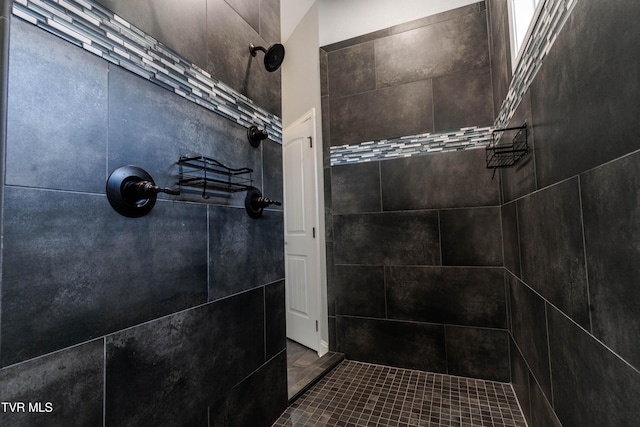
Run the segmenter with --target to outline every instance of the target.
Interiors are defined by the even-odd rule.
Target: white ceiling
[[[319,22],[319,31],[320,47],[417,19],[474,3],[479,0],[281,0],[281,30],[283,42],[287,40],[295,28],[314,2],[318,2]]]

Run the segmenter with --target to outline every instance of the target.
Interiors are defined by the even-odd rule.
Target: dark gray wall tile
[[[551,374],[549,364],[549,350],[547,332],[547,325],[544,301],[525,285],[512,275],[507,275],[510,288],[510,303],[513,338],[537,381],[541,386],[547,396],[551,399]]]
[[[233,8],[255,31],[259,33],[260,29],[260,6],[261,0],[224,0],[227,4]]]
[[[121,165],[134,164],[148,171],[159,186],[176,186],[180,169],[176,163],[182,155],[195,156],[204,155],[215,159],[232,168],[247,167],[255,171],[250,175],[253,187],[262,188],[262,150],[251,147],[247,140],[245,128],[124,70],[117,67],[110,67],[109,78],[109,173]],[[232,195],[225,193],[214,194],[207,202],[244,206],[245,192]],[[176,199],[203,202],[202,190],[182,187],[182,194]],[[264,172],[274,184],[277,179],[277,167],[269,156],[269,169]],[[177,197],[162,195],[159,197],[175,199]],[[269,140],[260,146],[270,145]]]
[[[5,189],[3,286],[2,293],[2,365],[33,357],[207,301],[207,269],[206,208],[202,206],[158,201],[154,210],[145,217],[134,219],[124,217],[112,210],[105,196],[10,187]]]
[[[263,427],[269,427],[276,420],[287,407],[287,368],[286,351],[283,351],[264,365],[256,372],[232,389],[228,394],[209,407],[209,418],[211,426],[244,427],[248,426]]]
[[[328,54],[322,47],[319,51],[320,63],[320,77],[321,93],[321,97],[325,97],[329,95],[328,78]],[[325,111],[323,107],[321,111]],[[325,136],[328,137],[328,135]]]
[[[8,411],[0,411],[0,424],[13,427],[56,426],[102,426],[103,409],[104,341],[101,339],[0,370],[0,402],[23,402],[27,405],[31,402],[41,402],[43,410],[47,410],[47,403],[51,404],[51,411],[43,413],[12,413]]]
[[[494,116],[497,117],[501,107],[502,102],[505,100],[510,82],[512,77],[509,17],[508,4],[507,0],[488,0],[486,2],[490,33],[489,46],[491,62],[493,95]]]
[[[530,427],[562,427],[552,407],[550,402],[545,395],[540,387],[536,382],[533,376],[530,376],[530,391],[531,415],[528,420]],[[574,425],[570,423],[567,425]]]
[[[104,168],[106,158],[107,112],[107,63],[78,48],[71,48],[68,42],[58,39],[27,23],[14,19],[11,38],[7,119],[6,184],[92,192],[103,192],[105,183]]]
[[[485,266],[503,266],[502,241],[502,233],[500,221],[500,208],[496,207],[482,208],[447,210],[440,212],[440,225],[442,252],[442,265]]]
[[[466,327],[460,327],[447,325],[445,328],[448,374],[506,382],[510,380],[508,331],[504,330],[486,329]]]
[[[206,3],[202,0],[185,0],[179,3],[171,0],[142,0],[133,2],[126,0],[96,0],[101,4],[164,44],[190,61],[202,67],[206,64],[207,59],[206,44],[206,18],[207,14]]]
[[[569,315],[582,326],[589,328],[589,317],[581,213],[577,177],[520,199],[517,203],[523,281],[545,298]]]
[[[370,319],[337,316],[336,320],[337,338],[337,348],[339,352],[343,352],[348,359],[399,367],[446,373],[446,362],[444,329],[443,325],[438,325]]]
[[[437,212],[426,211],[424,212],[400,212],[377,214],[343,215],[334,216],[334,252],[335,262],[339,264],[396,265],[440,265],[440,254]]]
[[[385,307],[385,279],[383,267],[375,266],[356,266],[336,265],[334,268],[333,285],[335,288],[335,313],[338,315],[347,315],[367,317],[386,318]]]
[[[270,45],[281,41],[280,3],[280,0],[260,0],[260,28],[259,32],[262,38]]]
[[[628,74],[624,79],[623,70],[640,70],[640,56],[628,54],[640,37],[640,27],[634,25],[635,19],[640,13],[640,3],[615,0],[609,2],[584,2],[576,5],[544,61],[531,86],[534,129],[536,140],[536,165],[539,186],[543,187],[640,148],[640,121],[636,119],[640,114],[640,84]],[[601,22],[609,22],[607,26],[597,25]]]
[[[527,132],[527,141],[529,148],[529,152],[523,157],[512,167],[504,168],[500,170],[500,179],[504,201],[507,202],[530,193],[536,190],[535,152],[533,120],[531,114],[530,91],[527,91],[521,101],[507,127],[519,127],[526,123],[528,127]],[[513,140],[516,130],[503,133],[505,141]]]
[[[446,208],[496,205],[500,203],[498,183],[491,179],[492,172],[485,168],[484,150],[465,150],[390,160],[380,162],[381,172],[383,210],[394,210]]]
[[[281,74],[280,70],[273,72],[266,71],[263,60],[264,56],[262,52],[258,52],[256,57],[252,57],[249,50],[249,44],[260,45],[267,48],[270,44],[262,37],[223,0],[207,0],[207,29],[206,33],[207,41],[208,58],[206,68],[211,74],[237,91],[253,100],[259,105],[274,114],[281,116]]]
[[[266,140],[261,143],[263,154],[263,164],[262,168],[263,172],[263,195],[273,200],[283,202],[283,174],[282,147],[283,146],[270,140]],[[282,206],[270,205],[268,209],[282,210]],[[246,198],[246,193],[242,192],[241,196]],[[240,155],[238,158],[242,158]]]
[[[323,168],[324,192],[323,196],[325,205],[324,206],[325,234],[325,242],[329,243],[333,241],[333,226],[332,189],[331,185],[332,173],[332,168]]]
[[[209,263],[210,267],[209,300],[215,300],[245,290],[284,279],[284,228],[282,212],[272,211],[264,211],[260,219],[251,219],[244,209],[209,206],[209,219]]]
[[[336,302],[335,297],[336,290],[335,281],[335,273],[334,275],[335,266],[333,252],[333,243],[326,243],[326,261],[327,267],[326,271],[327,277],[327,293],[328,315],[331,316],[335,316],[336,312],[335,307]]]
[[[498,268],[457,268],[435,267],[388,267],[386,273],[386,295],[388,318],[395,319],[461,325],[506,328],[506,303],[503,270]]]
[[[469,13],[455,18],[376,40],[375,44],[376,64],[376,75],[378,87],[399,84],[471,69],[481,68],[489,66],[489,56],[486,14],[484,10]]]
[[[264,290],[265,294],[265,329],[266,351],[266,359],[276,356],[275,355],[286,348],[286,328],[285,305],[285,282],[283,280],[265,286]]]
[[[524,416],[529,423],[531,419],[530,390],[529,384],[530,380],[530,374],[525,360],[511,337],[510,338],[510,359],[511,377],[510,381],[519,403]]]
[[[635,285],[640,279],[640,267],[637,261],[640,254],[640,248],[637,243],[640,235],[640,153],[636,153],[581,175],[580,182],[582,197],[589,285],[590,304],[594,335],[635,367],[640,367],[640,343],[634,338],[640,335],[640,289]]]
[[[472,126],[483,126],[492,125],[494,120],[492,86],[490,69],[487,67],[438,77],[433,79],[433,97],[434,131],[438,132]]]
[[[638,414],[637,402],[640,401],[640,374],[553,307],[547,305],[549,320],[549,340],[551,351],[551,361],[553,384],[553,396],[554,408],[563,426],[631,426],[637,424]]]
[[[433,131],[432,94],[431,82],[427,80],[415,82],[357,94],[336,99],[330,96],[330,122],[331,146],[359,143],[374,140],[429,132]],[[330,79],[330,87],[334,83]]]
[[[374,41],[359,44],[329,53],[328,56],[328,78],[331,83],[330,90],[330,94],[331,98],[337,98],[358,93],[369,91],[376,89]]]
[[[502,231],[504,250],[504,264],[506,269],[517,276],[521,275],[519,242],[517,216],[517,204],[514,202],[501,206]]]
[[[106,425],[146,426],[151,425],[192,425],[191,420],[201,420],[200,412],[264,363],[264,305],[262,289],[256,289],[239,295],[183,312],[132,328],[107,337],[106,396]]]
[[[380,162],[367,162],[357,164],[336,166],[331,169],[331,177],[332,213],[337,214],[359,213],[370,212],[381,212],[381,207]]]

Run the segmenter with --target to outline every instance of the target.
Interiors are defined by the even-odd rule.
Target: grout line
[[[594,330],[593,321],[591,299],[591,295],[589,281],[589,273],[587,256],[586,233],[586,227],[584,219],[584,206],[582,196],[582,188],[580,175],[578,175],[578,191],[580,207],[580,215],[582,236],[583,250],[584,261],[585,271],[585,278],[587,298],[587,310],[589,317],[589,326],[591,334],[595,334]]]
[[[547,342],[547,352],[549,372],[550,390],[551,394],[550,398],[552,407],[555,408],[554,397],[553,374],[551,356],[551,348],[549,328],[549,314],[546,302],[544,306],[545,314],[545,322]]]

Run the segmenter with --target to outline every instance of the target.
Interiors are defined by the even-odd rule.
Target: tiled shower
[[[640,411],[640,380],[637,335],[640,328],[637,255],[638,224],[640,95],[637,81],[640,6],[631,1],[549,0],[553,12],[564,8],[571,13],[553,15],[544,25],[561,30],[543,45],[544,60],[528,79],[515,81],[517,100],[502,104],[512,95],[506,0],[488,0],[321,49],[330,346],[350,360],[511,383],[529,426],[633,426]],[[270,207],[259,221],[245,215],[242,196],[202,199],[199,194],[161,197],[150,216],[134,219],[121,217],[110,208],[103,191],[110,171],[126,163],[145,167],[161,186],[174,186],[178,157],[197,152],[236,166],[253,168],[252,182],[271,198],[282,199],[281,147],[276,136],[255,149],[246,142],[246,124],[255,119],[277,131],[280,112],[280,72],[268,73],[249,57],[247,45],[279,41],[279,0],[154,1],[18,0],[2,2],[4,103],[2,213],[2,275],[0,307],[0,402],[53,402],[52,413],[0,413],[1,425],[225,425],[268,426],[284,411],[287,401],[284,313],[283,211]],[[58,15],[62,7],[72,11],[105,8],[175,53],[240,94],[213,106],[191,97],[189,77],[157,58],[174,78],[132,70],[119,51],[103,56],[69,39],[64,18],[45,30],[12,13],[12,5],[27,6],[39,17]],[[450,150],[480,142],[458,137],[472,128],[487,133],[497,118],[500,125],[528,125],[530,152],[515,167],[494,172],[485,168],[483,148],[387,159],[368,149],[353,161],[331,162],[338,147],[410,136],[400,143],[406,148],[414,134],[439,134]],[[216,111],[217,105],[232,103],[241,109]]]

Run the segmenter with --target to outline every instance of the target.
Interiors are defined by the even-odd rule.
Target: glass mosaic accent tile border
[[[578,0],[546,0],[526,45],[521,58],[513,74],[513,78],[506,97],[493,127],[485,128],[466,128],[455,131],[436,134],[413,135],[389,140],[374,141],[341,146],[331,147],[331,166],[411,156],[440,151],[451,151],[483,147],[491,141],[492,128],[503,128],[507,126],[564,24],[575,6]]]
[[[346,360],[331,372],[290,406],[272,426],[277,427],[338,426],[371,426],[406,427],[410,426],[511,427],[523,427],[527,426],[512,388],[510,384],[369,364]]]
[[[12,14],[114,64],[124,68],[144,78],[247,128],[253,124],[267,129],[270,139],[282,143],[282,126],[281,119],[258,106],[251,100],[215,78],[202,69],[183,58],[156,40],[102,6],[90,0],[14,0]]]
[[[347,145],[331,147],[330,154],[330,160],[332,166],[354,163],[358,163],[411,156],[419,154],[432,153],[442,151],[450,151],[473,148],[483,147],[491,141],[491,127],[467,127],[459,130],[443,133],[429,133],[361,143],[354,145]]]

